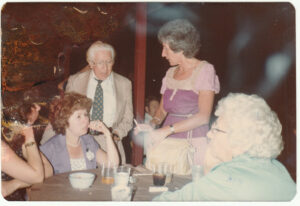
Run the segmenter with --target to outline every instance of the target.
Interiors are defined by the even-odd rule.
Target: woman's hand
[[[154,128],[157,128],[161,123],[162,122],[159,118],[155,117],[148,123]]]
[[[148,149],[154,148],[162,142],[169,134],[169,132],[164,128],[159,128],[161,129],[157,129],[152,131],[145,135],[146,136],[147,136],[149,142],[148,147],[149,147]]]
[[[30,127],[26,126],[22,128],[22,133],[25,137],[25,142],[23,143],[35,142],[34,134],[33,129],[30,125]]]
[[[95,120],[97,121],[91,121],[89,125],[89,128],[96,131],[103,132],[106,137],[106,145],[107,147],[106,152],[100,148],[98,150],[96,154],[96,157],[98,164],[103,165],[101,164],[106,164],[110,163],[112,165],[117,166],[119,163],[119,157],[117,149],[112,137],[112,135],[108,128],[106,127],[104,123],[99,120]]]
[[[137,125],[134,130],[134,135],[139,135],[140,132],[142,132],[144,137],[144,141],[146,141],[146,145],[147,149],[150,149],[155,147],[169,135],[169,131],[166,127],[158,129],[153,129],[150,125],[146,124],[137,124]]]
[[[103,132],[106,137],[111,136],[111,134],[109,130],[104,124],[104,123],[99,120],[94,120],[96,121],[91,121],[89,125],[89,128],[93,130],[95,130],[99,132]]]
[[[149,124],[137,124],[135,128],[134,129],[134,135],[137,135],[141,132],[150,132],[154,130]]]

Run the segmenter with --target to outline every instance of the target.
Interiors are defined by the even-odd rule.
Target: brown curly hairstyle
[[[65,135],[66,129],[69,125],[68,121],[71,115],[76,111],[82,109],[86,109],[89,114],[92,104],[92,100],[83,95],[73,92],[68,92],[70,93],[66,93],[60,98],[55,98],[51,104],[51,107],[52,113],[50,116],[50,121],[54,130],[57,134],[61,134]]]

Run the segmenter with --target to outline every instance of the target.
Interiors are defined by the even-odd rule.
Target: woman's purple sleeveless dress
[[[176,67],[173,67],[168,70],[165,77],[164,76],[161,92],[163,98],[164,108],[166,112],[168,112],[167,116],[164,122],[163,127],[177,122],[185,119],[199,112],[198,101],[199,96],[198,95],[200,90],[209,90],[218,93],[220,89],[218,77],[215,73],[214,66],[204,61],[202,61],[194,71],[192,75],[188,79],[182,80],[175,80],[173,77]],[[173,138],[188,139],[196,150],[195,158],[194,159],[194,163],[198,164],[202,164],[207,143],[206,134],[209,129],[209,125],[205,124],[193,129],[189,131],[178,133],[171,135],[167,138]]]

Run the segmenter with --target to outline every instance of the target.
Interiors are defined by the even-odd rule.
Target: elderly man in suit
[[[132,86],[130,80],[112,71],[115,55],[115,49],[110,45],[96,40],[89,48],[86,55],[88,64],[89,65],[77,73],[69,77],[66,87],[66,92],[76,92],[85,95],[93,100],[93,105],[91,111],[91,120],[95,120],[100,119],[107,127],[111,128],[114,140],[118,148],[122,164],[126,163],[125,152],[122,143],[122,138],[126,137],[133,124],[132,90]],[[93,135],[103,150],[106,150],[105,138],[104,135],[94,133]],[[42,145],[49,137],[51,132],[45,132],[42,141]]]
[[[95,110],[95,96],[98,91],[97,88],[98,80],[101,80],[102,93],[102,106],[101,110],[102,114],[102,120],[107,127],[111,127],[114,139],[119,150],[122,164],[126,163],[124,148],[121,141],[123,137],[125,137],[133,125],[132,90],[132,86],[130,80],[112,71],[115,55],[115,49],[110,45],[96,40],[89,48],[87,52],[87,61],[91,69],[83,72],[80,72],[70,76],[66,88],[66,92],[73,91],[83,94],[92,99],[94,102],[91,113],[93,121]],[[105,140],[103,135],[95,135],[95,138],[100,145],[104,150],[106,149]]]

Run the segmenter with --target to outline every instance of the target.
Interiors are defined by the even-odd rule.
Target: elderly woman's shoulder
[[[229,172],[231,174],[241,173],[241,174],[245,175],[244,172],[247,171],[247,174],[257,175],[261,173],[264,174],[270,173],[274,175],[277,173],[280,174],[287,174],[288,172],[284,165],[276,159],[268,158],[250,157],[252,156],[245,154],[243,154],[236,157],[231,161],[222,163],[215,167],[213,170],[218,170],[223,172],[221,173],[225,173]]]

